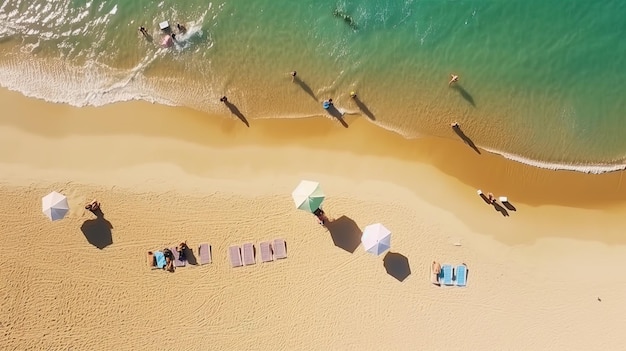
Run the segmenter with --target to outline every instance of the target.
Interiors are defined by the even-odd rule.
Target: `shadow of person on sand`
[[[231,113],[238,117],[247,127],[249,127],[249,123],[246,118],[237,107],[237,106],[228,101],[224,101],[225,105],[227,106]]]
[[[481,154],[480,150],[477,147],[471,139],[465,135],[465,134],[458,125],[456,125],[452,127],[452,128],[457,135],[469,146],[475,151],[479,154]]]
[[[348,128],[349,126],[345,121],[343,117],[343,113],[337,109],[334,105],[331,104],[326,110],[328,114],[329,114],[334,117],[341,123],[343,127]]]
[[[355,96],[353,99],[355,102],[360,111],[365,115],[372,120],[376,120],[375,116],[374,115],[364,103],[360,100],[358,96]]]
[[[396,279],[401,282],[405,280],[411,273],[409,262],[407,257],[399,253],[394,253],[390,251],[385,256],[383,260],[385,269],[386,269],[387,273]]]
[[[502,202],[502,203],[506,209],[507,209],[511,211],[516,211],[516,207],[507,200],[507,201]]]
[[[344,215],[343,215],[337,219],[327,222],[326,227],[330,233],[332,239],[335,245],[336,246],[348,252],[353,253],[360,244],[361,242],[361,236],[362,232],[354,220]]]
[[[452,88],[458,92],[462,97],[464,99],[468,102],[474,107],[477,107],[473,98],[461,85],[457,84],[453,85]]]
[[[507,210],[499,204],[498,203],[494,201],[493,204],[495,210],[499,212],[504,216],[506,217],[510,215],[509,214]]]
[[[96,219],[86,220],[81,226],[81,230],[89,243],[101,250],[112,244],[112,234],[111,230],[113,227],[109,221],[105,219],[102,211],[99,209],[93,212],[97,217]]]
[[[298,77],[294,77],[294,82],[298,84],[304,92],[310,96],[316,101],[318,101],[318,100],[315,95],[315,94],[311,88],[303,81]]]

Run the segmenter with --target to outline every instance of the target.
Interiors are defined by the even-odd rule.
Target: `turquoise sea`
[[[338,110],[349,114],[361,111],[373,123],[411,138],[427,135],[456,138],[449,123],[458,121],[466,135],[481,147],[536,166],[598,173],[626,168],[626,102],[622,85],[626,77],[626,0],[585,1],[527,0],[500,1],[470,0],[342,0],[263,0],[187,1],[159,0],[6,0],[0,4],[0,85],[26,95],[77,106],[96,105],[138,99],[164,104],[186,106],[206,112],[228,112],[218,99],[224,94],[250,122],[251,129],[256,118],[331,118],[321,106],[323,100],[332,97]],[[161,21],[184,24],[187,33],[178,33],[176,42],[168,49],[159,45],[164,35],[158,28]],[[459,85],[448,87],[450,72],[460,75]],[[151,38],[145,39],[136,29],[145,26]],[[288,72],[296,70],[300,80],[292,83]],[[350,91],[357,91],[359,101],[350,100]]]

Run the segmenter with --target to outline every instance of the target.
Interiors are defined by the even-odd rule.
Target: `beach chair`
[[[285,239],[275,239],[273,242],[272,248],[274,253],[274,257],[277,259],[282,259],[287,258],[286,244],[284,240]]]
[[[270,244],[270,242],[261,242],[259,245],[260,249],[261,259],[262,262],[269,262],[273,261],[272,252]]]
[[[456,285],[462,287],[466,286],[467,270],[467,269],[466,265],[462,264],[463,265],[458,265],[455,270],[456,280]]]
[[[212,262],[211,247],[208,243],[204,243],[199,245],[198,251],[200,260],[200,265],[210,264]]]
[[[244,243],[242,247],[242,253],[243,261],[244,265],[252,265],[256,263],[254,251],[254,245],[251,243]]]
[[[177,267],[182,267],[186,266],[186,261],[180,260],[179,254],[177,249],[175,248],[168,248],[172,251],[174,258],[174,266]]]
[[[443,264],[442,267],[441,272],[443,280],[442,283],[445,285],[453,285],[453,278],[452,280],[453,275],[453,271],[452,266],[448,264]]]
[[[235,245],[236,246],[230,246],[229,249],[229,253],[230,261],[231,265],[233,268],[242,266],[243,265],[242,260],[240,249],[240,247]]]

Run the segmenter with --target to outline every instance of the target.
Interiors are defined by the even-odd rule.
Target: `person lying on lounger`
[[[174,266],[174,257],[172,251],[166,248],[163,251],[166,261],[166,266],[163,268],[167,270],[167,271],[174,272],[175,267]]]

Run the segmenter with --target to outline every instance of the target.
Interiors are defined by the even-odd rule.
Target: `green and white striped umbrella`
[[[296,208],[307,211],[312,213],[320,207],[325,197],[324,193],[322,191],[318,182],[304,180],[300,182],[300,183],[292,193],[292,197],[296,206]]]

